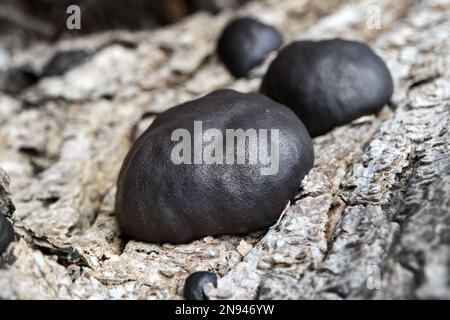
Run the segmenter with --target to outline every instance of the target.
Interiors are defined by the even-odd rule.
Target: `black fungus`
[[[210,283],[215,287],[217,287],[217,278],[214,273],[203,271],[198,272],[194,272],[188,276],[185,282],[184,291],[184,295],[185,299],[190,300],[208,300],[204,293],[203,288],[205,284]]]
[[[6,250],[10,243],[14,241],[14,230],[12,225],[10,222],[4,215],[0,214],[0,255],[2,255]]]
[[[252,18],[245,17],[236,19],[230,22],[223,31],[218,41],[217,51],[220,58],[232,74],[236,77],[244,77],[253,68],[263,62],[265,57],[271,52],[276,51],[281,47],[283,40],[281,34],[273,27],[260,22]]]
[[[10,94],[18,94],[23,90],[35,84],[39,80],[39,76],[28,68],[24,67],[25,68],[15,68],[11,69],[6,72],[6,80],[3,86],[2,90]]]
[[[184,243],[206,236],[246,233],[268,227],[275,222],[289,200],[293,199],[303,178],[313,166],[313,148],[311,139],[302,123],[290,109],[258,93],[243,94],[232,90],[218,90],[203,97],[172,108],[158,116],[149,128],[135,142],[124,161],[118,180],[115,209],[119,224],[125,235],[136,239],[152,242]],[[233,130],[241,129],[251,137],[240,148],[237,139],[226,137],[226,129]],[[184,134],[171,139],[173,132],[178,129],[185,130]],[[180,145],[187,142],[191,145],[191,150],[181,150]],[[213,156],[217,163],[212,163],[205,160]],[[231,152],[225,152],[228,142]],[[176,157],[175,163],[171,160],[174,153]],[[201,161],[202,151],[205,158]],[[222,142],[219,135],[223,136]]]
[[[62,75],[72,68],[83,62],[90,54],[85,50],[74,50],[62,51],[55,54],[45,66],[43,72],[43,77],[58,76]]]
[[[393,82],[389,71],[383,60],[372,51],[367,45],[357,42],[338,39],[319,41],[301,41],[295,42],[282,49],[277,57],[270,66],[263,80],[260,91],[271,98],[291,108],[302,120],[312,137],[318,136],[328,132],[337,126],[346,124],[363,115],[375,114],[389,101],[393,91]]]

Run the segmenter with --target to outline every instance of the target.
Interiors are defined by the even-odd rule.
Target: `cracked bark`
[[[387,62],[396,84],[392,105],[377,116],[365,117],[314,140],[316,154],[315,167],[303,182],[296,201],[288,207],[279,223],[268,231],[242,236],[210,237],[179,246],[150,244],[122,240],[113,213],[115,181],[123,158],[132,142],[157,114],[169,107],[222,87],[229,87],[244,91],[256,90],[269,60],[248,78],[236,81],[229,76],[213,54],[216,36],[230,15],[226,13],[216,16],[196,15],[179,24],[154,32],[133,33],[115,32],[81,38],[71,42],[61,41],[54,47],[42,44],[11,57],[13,65],[29,64],[38,71],[55,50],[83,48],[97,53],[63,76],[44,79],[15,98],[0,93],[0,165],[11,176],[11,193],[16,209],[15,214],[5,195],[4,175],[0,172],[0,212],[11,216],[20,239],[9,247],[8,254],[15,257],[0,269],[0,295],[5,298],[43,298],[53,299],[118,298],[137,299],[180,298],[184,280],[191,271],[204,270],[216,272],[220,276],[218,288],[206,288],[210,298],[314,299],[449,298],[450,240],[450,153],[449,149],[450,95],[450,4],[445,1],[378,1],[382,14],[382,30],[373,30],[366,28],[367,10],[373,1],[266,1],[249,4],[240,11],[254,14],[281,29],[287,41],[302,38],[344,37],[367,41]]]

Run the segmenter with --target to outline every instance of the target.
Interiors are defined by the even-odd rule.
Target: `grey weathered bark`
[[[63,76],[45,79],[16,98],[0,95],[0,164],[11,176],[11,191],[16,210],[12,216],[16,232],[22,237],[7,250],[16,258],[0,269],[0,294],[5,298],[143,298],[180,298],[183,281],[189,273],[198,270],[212,270],[220,276],[218,288],[204,288],[211,298],[289,299],[306,298],[450,298],[450,149],[450,3],[442,0],[418,1],[313,1],[267,0],[250,3],[239,13],[251,13],[281,29],[287,41],[302,38],[343,37],[367,41],[388,63],[396,84],[392,105],[376,117],[365,117],[315,140],[316,165],[303,184],[296,201],[288,207],[279,223],[268,231],[242,236],[210,237],[180,246],[149,244],[122,240],[113,213],[115,182],[123,157],[134,139],[153,119],[152,114],[220,87],[230,87],[244,91],[256,90],[269,60],[248,79],[233,80],[213,55],[215,39],[222,26],[230,17],[229,13],[213,17],[201,14],[163,30],[145,33],[109,33],[56,44],[56,48],[39,44],[28,52],[11,56],[13,65],[28,64],[38,71],[52,51],[76,47],[96,51],[95,55]],[[370,14],[381,12],[381,29],[371,29]]]

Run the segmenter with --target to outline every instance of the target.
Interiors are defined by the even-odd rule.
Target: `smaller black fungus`
[[[85,50],[67,50],[69,51],[64,51],[56,53],[45,66],[43,72],[42,76],[45,77],[58,76],[62,75],[72,68],[81,63],[91,54]]]
[[[217,50],[219,57],[233,75],[238,78],[246,75],[253,68],[263,62],[265,57],[271,52],[276,51],[280,48],[283,42],[281,34],[273,27],[260,22],[252,18],[245,17],[233,20],[226,26],[221,35],[218,42]]]
[[[4,215],[0,214],[0,255],[2,255],[6,250],[10,243],[14,241],[14,231],[13,227],[11,223]]]
[[[184,295],[185,299],[190,300],[208,300],[207,296],[204,293],[203,289],[204,285],[208,283],[212,283],[214,287],[217,287],[217,278],[214,273],[203,271],[198,272],[194,272],[188,276],[185,282],[184,291]]]
[[[11,69],[6,72],[6,80],[2,88],[6,93],[13,94],[18,94],[23,90],[35,84],[39,80],[39,76],[37,75],[27,67],[21,68],[15,68]]]
[[[326,133],[335,127],[347,124],[363,115],[377,114],[390,99],[393,92],[393,82],[390,72],[381,58],[365,44],[353,41],[338,39],[319,41],[297,41],[283,48],[276,59],[271,64],[263,80],[260,91],[272,99],[285,105],[293,110],[303,122],[312,138]]]

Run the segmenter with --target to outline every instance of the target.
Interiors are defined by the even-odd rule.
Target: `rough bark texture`
[[[153,299],[181,297],[184,279],[193,271],[205,270],[216,272],[220,277],[217,290],[206,285],[205,291],[211,298],[288,299],[311,298],[339,299],[386,298],[450,298],[450,18],[450,2],[442,0],[322,1],[266,0],[249,3],[239,14],[250,13],[279,28],[287,39],[344,37],[368,42],[386,61],[393,75],[396,86],[392,105],[376,117],[365,117],[314,140],[316,152],[315,168],[303,182],[296,201],[287,208],[279,222],[269,230],[244,236],[209,237],[180,246],[151,244],[122,240],[113,211],[116,178],[122,161],[133,140],[150,124],[156,113],[217,88],[229,87],[244,91],[257,90],[268,61],[247,79],[234,81],[214,56],[215,40],[223,25],[232,16],[228,13],[214,17],[203,14],[194,16],[181,23],[155,32],[127,33],[116,32],[86,37],[52,46],[41,44],[26,52],[3,52],[3,64],[17,66],[28,64],[38,72],[54,51],[80,47],[96,53],[92,57],[62,76],[44,79],[15,97],[0,93],[0,165],[11,177],[11,194],[16,208],[15,213],[6,195],[7,178],[0,170],[0,212],[11,217],[20,240],[10,245],[6,254],[10,257],[0,269],[0,297],[6,298],[72,299],[101,298]],[[374,3],[381,9],[382,29],[367,28],[370,9]]]

